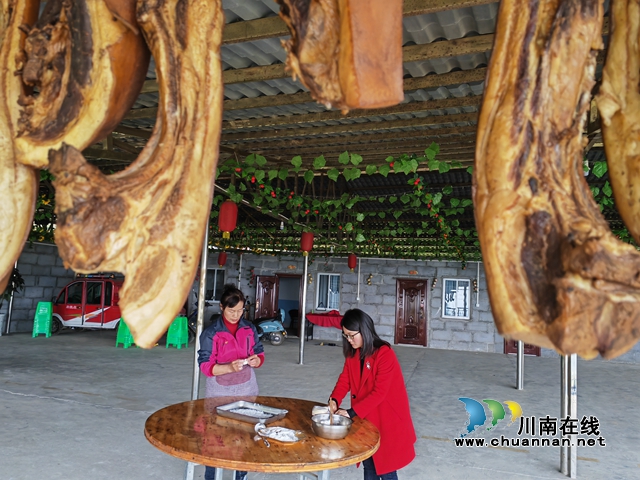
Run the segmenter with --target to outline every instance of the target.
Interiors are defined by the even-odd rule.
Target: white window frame
[[[317,285],[315,299],[315,309],[319,311],[324,311],[339,310],[340,304],[340,297],[341,275],[333,273],[317,273],[317,277],[316,279]],[[328,277],[328,289],[327,296],[326,300],[327,304],[325,307],[319,307],[320,299],[320,279],[323,275]],[[331,292],[331,277],[338,277],[338,288],[337,292]],[[329,306],[329,298],[328,298],[330,294],[337,295],[337,305],[333,306]]]
[[[471,280],[462,278],[444,278],[442,285],[442,318],[459,319],[470,319],[471,293]],[[455,288],[447,294],[447,282],[455,282]],[[466,284],[466,289],[461,286]],[[466,303],[465,300],[465,289],[466,291]],[[466,315],[463,314],[466,310]],[[453,308],[453,315],[451,312]]]
[[[217,289],[218,276],[217,272],[222,271],[223,275],[222,284],[224,285],[226,278],[226,270],[222,268],[207,268],[207,283],[209,280],[209,278],[213,278],[213,296],[215,297],[215,293]],[[205,301],[209,302],[213,302],[215,303],[220,301],[220,298],[216,298],[208,299],[205,295]],[[205,294],[206,295],[206,291]]]

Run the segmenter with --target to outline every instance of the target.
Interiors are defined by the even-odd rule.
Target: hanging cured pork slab
[[[495,44],[489,68],[484,101],[479,120],[473,193],[477,228],[485,266],[492,312],[499,332],[507,338],[555,349],[562,354],[577,353],[586,358],[593,358],[599,353],[606,358],[612,358],[630,349],[640,337],[640,254],[635,248],[616,239],[601,214],[584,179],[582,134],[594,82],[596,54],[602,47],[603,4],[596,0],[573,0],[537,1],[503,0],[500,7]]]
[[[135,0],[49,0],[35,26],[29,31],[24,50],[19,56],[21,79],[27,85],[37,89],[37,94],[21,96],[20,103],[23,107],[18,124],[18,137],[15,142],[18,159],[25,164],[41,168],[46,167],[50,148],[60,148],[63,142],[81,150],[111,133],[133,104],[144,82],[149,61],[149,50],[137,27],[135,17]]]
[[[15,61],[12,53],[20,50],[25,35],[18,28],[24,24],[33,24],[37,16],[38,2],[21,0],[16,2],[8,0],[1,0],[0,5],[0,34],[1,38],[0,53],[0,131],[0,293],[4,292],[15,263],[21,252],[31,229],[38,185],[38,172],[33,168],[17,163],[13,140],[16,134],[14,120],[20,115],[17,101],[21,93],[21,83],[19,77],[15,75]]]
[[[636,242],[640,245],[640,48],[640,3],[636,0],[612,0],[611,5],[611,37],[597,103],[601,116],[602,130],[610,180],[613,190],[617,210]]]
[[[402,53],[402,0],[276,0],[281,7],[280,15],[291,31],[291,39],[282,43],[288,54],[287,67],[311,92],[314,99],[330,108],[338,108],[346,111],[356,108],[378,108],[396,105],[404,100]]]
[[[55,177],[57,225],[56,242],[66,266],[79,272],[118,271],[125,274],[126,280],[120,295],[120,307],[137,345],[148,348],[165,332],[182,307],[194,279],[210,211],[218,152],[222,112],[223,86],[219,54],[224,20],[220,1],[200,0],[177,1],[140,0],[137,12],[138,22],[155,58],[159,88],[159,111],[153,134],[136,161],[125,170],[109,176],[102,174],[98,168],[88,163],[76,149],[67,145],[50,156],[51,170]]]

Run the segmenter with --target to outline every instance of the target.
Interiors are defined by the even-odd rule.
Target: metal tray
[[[237,401],[232,403],[216,407],[216,411],[218,415],[229,418],[241,421],[255,424],[259,423],[268,424],[278,420],[284,418],[289,410],[281,409],[246,401]],[[241,409],[249,409],[255,411],[255,415],[251,415],[247,412],[237,411]]]

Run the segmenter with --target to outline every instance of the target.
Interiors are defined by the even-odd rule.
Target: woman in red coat
[[[407,465],[415,458],[414,444],[416,436],[410,413],[409,402],[400,365],[394,352],[388,343],[379,338],[375,330],[373,321],[369,315],[358,309],[351,309],[346,312],[341,322],[344,337],[343,348],[345,362],[343,370],[331,395],[329,407],[332,412],[352,418],[356,416],[369,420],[379,429],[381,438],[379,449],[372,457],[364,461],[364,480],[397,480],[397,470]],[[351,392],[351,409],[339,409],[340,403],[349,391]]]

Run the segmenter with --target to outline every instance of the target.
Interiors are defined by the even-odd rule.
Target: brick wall
[[[74,272],[64,268],[62,261],[59,257],[57,247],[53,245],[36,243],[26,245],[18,260],[18,269],[25,282],[25,290],[14,295],[10,332],[30,332],[33,328],[33,320],[38,301],[51,301],[68,282],[74,278]],[[2,307],[2,312],[7,312],[8,301]]]

